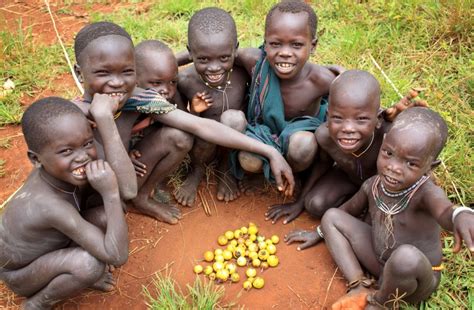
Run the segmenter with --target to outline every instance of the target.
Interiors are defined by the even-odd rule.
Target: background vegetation
[[[311,61],[324,64],[334,63],[349,68],[363,69],[373,73],[379,80],[383,88],[382,105],[387,106],[398,100],[398,95],[376,67],[371,57],[379,64],[396,87],[404,94],[412,87],[426,88],[422,95],[432,108],[442,114],[448,123],[450,131],[448,143],[441,156],[444,164],[434,172],[438,180],[454,202],[472,206],[474,202],[474,179],[472,175],[474,159],[473,146],[474,115],[473,111],[474,73],[472,2],[460,0],[351,1],[338,1],[323,0],[312,3],[319,17],[319,43]],[[87,1],[85,8],[91,16],[91,21],[106,20],[114,21],[127,29],[136,43],[146,39],[160,39],[169,44],[176,52],[184,49],[187,41],[187,24],[194,11],[207,6],[218,6],[230,12],[236,21],[241,47],[256,47],[262,44],[265,14],[275,1],[231,0],[212,1],[170,0],[161,0],[144,10],[135,10],[133,6],[116,10],[113,14],[100,14],[92,12],[92,1]],[[0,98],[0,124],[17,123],[21,117],[22,109],[18,103],[21,95],[49,87],[57,73],[68,71],[59,46],[36,46],[31,43],[30,33],[21,31],[14,34],[5,31],[0,31],[1,49],[0,54],[5,60],[0,63],[0,78],[3,82],[9,77],[13,77],[17,87],[9,94]],[[447,270],[443,272],[443,281],[439,290],[426,302],[421,304],[421,308],[469,308],[474,302],[474,265],[467,250],[461,255],[451,255],[449,248],[452,238],[444,238]],[[59,14],[72,14],[67,1]],[[72,57],[72,42],[67,42],[69,53]],[[71,97],[72,93],[59,95]]]

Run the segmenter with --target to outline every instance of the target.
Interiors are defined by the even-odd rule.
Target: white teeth
[[[282,68],[290,68],[294,67],[294,65],[289,63],[279,63],[275,65]]]
[[[85,174],[85,169],[84,167],[80,167],[78,168],[73,170],[72,173],[75,176],[84,176]]]
[[[208,75],[207,74],[208,80],[217,81],[221,79],[223,75],[224,74],[220,74],[216,75]]]

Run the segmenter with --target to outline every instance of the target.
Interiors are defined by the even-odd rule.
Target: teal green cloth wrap
[[[318,115],[313,117],[307,116],[297,117],[288,121],[285,118],[284,105],[280,89],[279,79],[271,67],[262,46],[262,54],[254,69],[252,79],[247,115],[247,119],[248,123],[245,134],[250,137],[272,146],[279,151],[282,155],[286,155],[288,150],[289,138],[292,134],[298,131],[315,131],[325,120],[327,105],[327,98],[323,98]],[[237,156],[237,151],[233,151],[230,157],[232,171],[237,178],[243,178],[244,172],[240,166]],[[267,158],[257,155],[264,162],[263,171],[266,178],[271,181],[274,181],[271,171],[269,162]]]

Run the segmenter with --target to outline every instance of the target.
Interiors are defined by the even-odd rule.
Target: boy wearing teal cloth
[[[317,149],[316,139],[313,132],[324,120],[327,103],[323,98],[328,95],[330,85],[337,75],[337,69],[320,66],[308,62],[309,57],[316,47],[317,39],[316,35],[317,19],[315,12],[309,5],[303,2],[282,2],[275,5],[269,12],[266,18],[264,45],[262,49],[241,49],[236,60],[237,64],[242,65],[252,76],[251,96],[249,105],[247,119],[239,120],[246,125],[246,135],[273,146],[286,157],[287,161],[295,172],[303,171],[311,165]],[[247,152],[240,152],[232,158],[234,171],[239,178],[244,174],[237,163],[237,158],[243,170],[256,173],[263,171],[268,178],[269,171],[266,161],[259,157]]]

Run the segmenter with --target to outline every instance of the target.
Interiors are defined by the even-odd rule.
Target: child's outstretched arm
[[[294,189],[294,179],[291,168],[281,154],[274,148],[259,141],[253,139],[241,133],[214,120],[198,117],[189,113],[179,110],[175,110],[166,114],[154,115],[157,120],[169,126],[174,127],[193,134],[205,140],[215,144],[230,148],[243,150],[261,155],[269,159],[271,168],[276,181],[277,189],[288,196],[292,196]]]
[[[48,214],[48,223],[69,237],[76,243],[92,255],[101,261],[111,265],[118,266],[124,264],[128,258],[128,231],[119,193],[118,189],[117,180],[113,171],[106,161],[100,160],[90,162],[86,166],[86,172],[87,178],[92,187],[100,193],[103,199],[107,224],[105,235],[100,228],[86,221],[76,209],[72,206],[61,206]]]
[[[110,164],[117,177],[120,192],[122,199],[127,200],[134,198],[137,193],[137,185],[134,167],[131,161],[120,137],[113,115],[117,111],[119,100],[104,94],[95,94],[92,101],[90,109],[90,113],[97,125],[103,145],[105,158]]]

